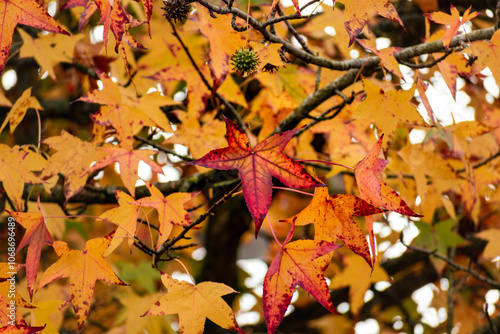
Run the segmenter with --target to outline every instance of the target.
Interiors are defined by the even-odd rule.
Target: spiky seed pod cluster
[[[232,55],[231,59],[234,70],[242,74],[250,74],[256,71],[260,62],[259,56],[250,48],[245,47],[238,50]]]
[[[174,22],[181,21],[188,17],[191,10],[191,7],[188,0],[163,0],[164,5],[162,8],[164,12],[163,15],[167,20],[174,20]]]

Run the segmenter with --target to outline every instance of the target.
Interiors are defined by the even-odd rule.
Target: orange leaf
[[[127,285],[118,278],[104,257],[103,254],[109,246],[112,234],[105,237],[92,239],[86,242],[86,246],[84,250],[75,250],[69,249],[67,243],[60,241],[54,241],[53,246],[57,254],[60,258],[45,271],[38,285],[37,290],[54,281],[66,277],[70,278],[71,299],[77,318],[79,328],[80,330],[88,315],[93,296],[93,289],[97,280],[102,280],[110,284]]]
[[[110,78],[106,75],[102,74],[100,78],[104,86],[102,90],[97,89],[90,92],[78,99],[79,100],[91,103],[97,103],[102,105],[98,112],[90,116],[92,120],[99,125],[112,126],[115,128],[122,147],[131,148],[133,145],[133,136],[142,129],[143,126],[157,126],[166,131],[172,131],[169,121],[159,107],[163,105],[172,104],[176,103],[169,98],[162,96],[157,92],[145,95],[139,99],[136,96],[135,89],[132,93],[125,88],[120,87]]]
[[[23,298],[18,292],[16,288],[12,292],[12,284],[17,285],[16,280],[16,275],[14,275],[10,277],[10,280],[0,282],[0,325],[11,324],[22,325],[26,325],[25,321],[19,311],[19,308],[33,308],[34,306],[25,300]],[[11,304],[13,300],[15,303]],[[14,306],[12,309],[12,304]]]
[[[55,136],[44,140],[43,143],[47,145],[51,148],[58,151],[51,156],[46,167],[42,171],[41,177],[45,179],[53,175],[60,173],[64,174],[65,180],[64,184],[65,188],[64,193],[66,198],[66,202],[73,196],[79,192],[85,186],[87,179],[86,172],[93,162],[104,158],[106,154],[98,150],[96,143],[83,141],[63,130],[60,136]]]
[[[343,258],[344,269],[333,277],[329,287],[332,289],[338,289],[349,285],[349,295],[350,309],[353,314],[357,315],[365,303],[364,299],[366,291],[370,288],[371,284],[381,281],[388,281],[391,279],[377,261],[371,270],[365,266],[361,258],[357,256],[348,256]]]
[[[98,150],[107,154],[107,156],[103,159],[99,161],[87,171],[87,174],[96,171],[109,165],[110,164],[115,162],[120,164],[120,176],[125,186],[131,195],[135,197],[135,185],[138,179],[138,165],[140,161],[143,161],[149,165],[155,173],[163,174],[163,171],[158,164],[151,160],[151,156],[158,152],[151,150],[138,150],[126,149],[112,145],[106,145]]]
[[[16,128],[24,118],[28,109],[32,108],[33,109],[43,110],[37,99],[31,95],[31,87],[26,89],[23,93],[17,100],[8,113],[1,127],[0,128],[0,132],[2,132],[8,122],[10,126],[10,134],[12,134]]]
[[[467,22],[478,15],[479,15],[479,12],[476,12],[469,14],[472,6],[471,6],[466,10],[461,18],[458,10],[452,5],[450,5],[451,15],[441,12],[437,12],[429,14],[424,14],[424,16],[437,23],[442,24],[447,26],[447,29],[442,39],[444,47],[448,50],[451,40],[457,33],[461,25]]]
[[[162,243],[166,241],[170,234],[174,225],[186,226],[190,224],[191,220],[188,213],[183,206],[186,202],[193,198],[197,194],[183,193],[174,193],[164,197],[160,190],[150,183],[146,183],[151,195],[151,196],[140,199],[133,203],[134,205],[138,205],[155,208],[158,212],[159,228],[159,235],[156,248],[158,248]]]
[[[22,211],[22,197],[25,183],[43,183],[43,180],[31,172],[38,167],[31,165],[30,156],[30,151],[24,151],[17,146],[11,147],[0,143],[0,179],[3,183],[3,188],[14,204],[16,211]],[[39,155],[38,157],[43,161],[43,159]]]
[[[26,271],[28,292],[31,300],[33,297],[33,291],[39,266],[42,248],[44,244],[52,245],[53,241],[52,237],[46,226],[46,215],[40,204],[40,200],[38,197],[37,204],[39,212],[32,212],[28,213],[22,212],[12,212],[8,211],[20,225],[24,227],[26,231],[16,251],[17,254],[22,248],[28,245],[28,249],[26,261]]]
[[[248,137],[235,123],[226,118],[226,136],[229,147],[213,150],[200,159],[188,163],[223,170],[238,169],[242,183],[243,193],[250,212],[255,222],[255,235],[257,236],[264,218],[268,211],[271,202],[272,192],[272,177],[276,177],[287,186],[295,188],[309,188],[322,185],[318,181],[311,177],[301,165],[283,153],[285,147],[298,129],[292,130],[277,134],[259,143],[251,149]]]
[[[268,333],[274,333],[282,320],[287,309],[290,304],[293,294],[298,286],[309,293],[328,310],[333,313],[338,313],[334,308],[326,281],[322,274],[325,268],[321,268],[313,260],[329,253],[341,246],[322,240],[298,240],[291,243],[287,243],[291,238],[293,231],[293,227],[281,249],[272,262],[264,279],[263,292],[263,302],[264,314],[268,330]]]
[[[371,51],[379,58],[382,65],[388,70],[395,75],[404,80],[404,78],[400,70],[398,61],[395,59],[394,54],[398,52],[402,48],[393,47],[389,47],[379,50],[376,46],[375,37],[373,34],[369,34],[370,38],[369,40],[361,39],[357,39],[357,42],[366,49]]]
[[[314,223],[315,227],[315,240],[321,240],[333,242],[338,238],[344,242],[352,251],[364,258],[369,265],[372,266],[372,261],[365,235],[353,219],[352,217],[366,216],[386,211],[377,208],[371,205],[364,200],[355,196],[346,194],[329,196],[327,187],[315,188],[315,193],[312,201],[302,212],[283,221],[298,226]],[[373,230],[368,232],[372,234]]]
[[[473,65],[473,69],[474,67],[481,67],[473,72],[480,72],[484,67],[489,67],[496,81],[500,83],[500,30],[497,30],[491,38],[489,42],[485,41],[478,41],[473,43],[466,49],[462,52],[466,53],[468,52],[472,54],[483,55],[476,60]]]
[[[229,71],[229,61],[233,53],[246,45],[245,38],[239,33],[231,29],[227,29],[232,19],[228,16],[220,16],[214,20],[210,15],[209,11],[204,6],[199,6],[196,12],[195,19],[201,32],[210,42],[209,61],[208,63],[211,71],[213,82],[213,91],[214,93],[224,81]]]
[[[161,277],[163,283],[169,291],[154,304],[143,316],[150,315],[156,315],[179,314],[179,332],[189,334],[202,334],[204,331],[204,325],[207,318],[221,327],[230,330],[234,330],[243,333],[237,324],[232,310],[221,297],[228,294],[237,292],[231,288],[221,283],[209,282],[203,282],[196,285],[183,281],[179,281],[162,272]]]
[[[379,15],[387,18],[399,24],[404,27],[403,23],[400,18],[395,8],[389,0],[338,0],[345,5],[345,15],[346,19],[345,23],[345,27],[350,37],[349,47],[354,42],[355,38],[359,35],[366,24],[369,18],[378,14]]]
[[[9,325],[0,328],[0,333],[13,334],[28,334],[39,333],[46,328],[45,327],[45,326],[32,327],[25,324],[24,325],[20,324],[16,324],[15,326]]]
[[[119,205],[118,207],[105,212],[99,216],[102,219],[118,225],[110,245],[103,256],[111,254],[122,242],[126,238],[128,238],[129,249],[135,241],[131,238],[135,235],[137,227],[137,219],[140,208],[138,205],[133,204],[134,200],[131,196],[119,190],[115,190],[115,196]]]
[[[411,101],[414,95],[415,89],[414,85],[408,90],[395,90],[385,91],[369,80],[363,78],[362,82],[366,93],[366,98],[360,103],[352,117],[355,119],[373,119],[380,133],[384,133],[386,137],[384,144],[388,147],[392,141],[399,122],[411,125],[420,126],[427,126],[421,115]]]
[[[0,2],[0,74],[1,74],[5,66],[9,54],[15,27],[18,23],[35,27],[42,30],[69,35],[69,33],[62,29],[52,17],[34,0],[4,0]]]

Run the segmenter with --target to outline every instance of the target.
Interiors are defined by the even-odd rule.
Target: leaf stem
[[[187,269],[185,265],[184,265],[182,261],[176,258],[173,259],[178,262],[184,269],[186,273],[190,278],[192,284],[195,285],[196,285],[194,279]]]
[[[290,191],[306,195],[310,196],[314,196],[313,194],[306,192],[298,190],[293,188],[283,187],[274,186],[271,188],[276,189],[278,189]]]
[[[270,220],[269,215],[270,214],[266,214],[266,217],[270,227],[270,229],[275,240],[279,245],[281,249],[283,246],[280,242],[276,235]]]
[[[347,169],[354,170],[354,168],[338,163],[325,161],[321,160],[303,159],[298,159],[295,161],[302,162],[315,162],[338,166],[343,167]]]

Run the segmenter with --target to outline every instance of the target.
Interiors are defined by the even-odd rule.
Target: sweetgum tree
[[[0,150],[1,261],[0,268],[0,333],[225,333],[495,333],[499,332],[500,144],[500,110],[498,81],[500,77],[500,6],[496,1],[378,0],[298,1],[170,0],[114,1],[100,0],[0,0],[1,143]]]

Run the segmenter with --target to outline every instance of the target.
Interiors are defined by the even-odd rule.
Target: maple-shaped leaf
[[[135,186],[138,179],[138,166],[140,161],[143,161],[149,165],[155,173],[163,174],[162,168],[150,158],[150,157],[158,152],[151,150],[135,150],[122,148],[115,145],[106,145],[98,149],[100,151],[108,154],[103,159],[99,161],[88,170],[86,174],[91,173],[107,166],[115,162],[120,164],[120,175],[124,185],[132,196],[135,196]]]
[[[112,253],[122,242],[126,238],[128,238],[129,249],[135,241],[131,238],[135,235],[137,227],[137,220],[140,210],[140,206],[133,204],[135,200],[129,195],[119,190],[115,190],[115,195],[119,206],[103,213],[99,217],[104,220],[118,225],[110,245],[104,255],[106,256]]]
[[[384,133],[385,137],[384,146],[389,146],[392,141],[397,127],[400,122],[410,125],[419,126],[428,126],[425,122],[415,106],[410,102],[413,98],[415,90],[415,84],[408,90],[393,90],[385,91],[369,80],[363,79],[362,81],[366,93],[366,97],[358,106],[352,117],[355,119],[373,119],[380,133]]]
[[[76,314],[79,328],[81,328],[88,315],[93,296],[95,283],[98,279],[111,284],[128,285],[118,278],[103,255],[110,243],[113,234],[104,237],[87,240],[85,249],[81,250],[70,250],[66,242],[56,241],[53,244],[54,249],[60,258],[45,271],[38,285],[37,290],[54,281],[62,278],[69,277],[72,303]]]
[[[384,210],[374,207],[364,200],[355,196],[347,194],[335,195],[329,196],[327,187],[321,187],[315,189],[314,197],[308,206],[298,214],[283,221],[298,226],[314,223],[315,229],[315,240],[321,240],[333,242],[338,238],[348,246],[351,250],[365,259],[370,266],[372,266],[372,261],[367,241],[364,233],[356,223],[352,217],[367,216],[383,212]]]
[[[33,57],[41,67],[42,73],[47,71],[50,77],[55,80],[56,76],[54,71],[54,67],[61,62],[71,63],[73,58],[73,52],[77,42],[85,36],[81,34],[69,37],[59,34],[54,34],[40,35],[35,38],[22,29],[17,29],[23,41],[23,45],[21,46],[19,58]]]
[[[56,136],[45,139],[43,143],[47,145],[52,149],[58,151],[51,156],[42,172],[41,177],[45,179],[61,172],[65,176],[64,187],[65,185],[64,193],[67,201],[74,195],[81,191],[86,184],[87,178],[86,172],[93,162],[98,161],[105,157],[106,153],[98,150],[97,143],[84,141],[74,136],[63,130],[60,136]]]
[[[385,183],[380,180],[380,174],[389,161],[379,158],[381,151],[383,134],[373,146],[367,156],[357,163],[354,169],[355,177],[362,198],[372,205],[400,213],[399,214],[416,217],[422,216],[413,212],[403,199],[391,188]]]
[[[13,274],[17,274],[17,273],[21,268],[25,267],[25,264],[11,263],[3,262],[5,263],[0,263],[0,282],[2,282],[9,278],[11,278]]]
[[[380,179],[380,174],[389,161],[379,158],[381,152],[381,148],[384,135],[382,135],[376,144],[374,144],[368,155],[356,164],[354,170],[356,180],[361,197],[369,203],[375,206],[400,213],[400,214],[417,217],[423,217],[413,212],[399,194],[382,181]],[[373,221],[372,217],[367,217],[366,219],[371,247],[373,251],[374,264],[376,260],[376,256],[375,237],[373,231]]]
[[[165,96],[161,96],[159,92],[144,95],[140,98],[136,98],[136,92],[126,88],[122,88],[109,77],[101,73],[100,78],[103,84],[103,90],[96,89],[87,93],[78,100],[90,103],[97,103],[102,105],[98,112],[90,116],[92,121],[100,125],[107,126],[112,126],[116,131],[122,147],[132,148],[133,144],[133,136],[145,126],[155,126],[167,131],[172,131],[170,124],[166,116],[159,106],[176,104],[176,102]]]
[[[159,234],[156,249],[169,237],[174,225],[186,226],[190,224],[191,220],[188,213],[183,205],[197,194],[189,193],[180,193],[180,192],[171,194],[165,197],[160,190],[150,183],[146,184],[152,196],[142,198],[133,203],[134,205],[138,205],[155,208],[158,213],[158,219],[159,223],[158,232]]]
[[[213,91],[214,93],[224,81],[229,71],[229,62],[232,54],[237,50],[245,46],[246,42],[245,38],[239,33],[231,29],[226,29],[231,23],[231,18],[228,16],[220,16],[216,19],[211,18],[209,10],[202,6],[199,6],[196,11],[195,18],[201,32],[210,42],[209,61],[209,65],[213,81]]]
[[[387,18],[399,24],[404,27],[403,23],[400,18],[395,8],[389,0],[338,0],[345,5],[345,27],[350,37],[349,47],[353,43],[355,39],[363,29],[369,18],[378,14],[379,15]]]
[[[3,183],[3,188],[7,194],[12,200],[16,211],[22,211],[23,206],[22,201],[22,197],[25,183],[43,183],[42,179],[35,175],[32,171],[36,170],[37,166],[33,166],[30,157],[33,152],[21,149],[19,146],[10,147],[0,143],[0,179]],[[40,156],[37,156],[42,160],[44,159]]]
[[[13,35],[15,28],[18,23],[34,27],[42,30],[69,35],[69,33],[59,26],[46,10],[41,7],[35,0],[4,0],[0,2],[0,74],[3,72],[10,50]]]
[[[252,148],[246,135],[235,123],[226,118],[226,137],[229,147],[209,151],[204,157],[189,163],[211,168],[225,170],[238,169],[242,183],[243,193],[250,212],[255,222],[255,235],[257,236],[265,216],[270,206],[272,194],[272,177],[276,177],[288,187],[299,188],[309,188],[323,185],[316,180],[298,163],[284,154],[283,150],[298,129],[286,131],[275,135],[259,143]]]
[[[46,225],[46,215],[40,203],[40,199],[38,197],[37,204],[39,212],[12,212],[8,211],[11,216],[22,226],[27,230],[17,248],[16,253],[26,246],[28,246],[28,249],[26,261],[26,271],[28,292],[31,300],[33,297],[33,291],[39,266],[42,248],[44,244],[52,245],[53,241],[52,237]]]
[[[448,50],[451,40],[457,33],[461,25],[467,22],[473,18],[479,15],[479,12],[470,13],[472,5],[466,10],[461,18],[458,10],[452,5],[450,7],[451,15],[441,12],[427,13],[423,15],[436,23],[442,24],[447,26],[442,40],[444,47]]]
[[[12,134],[16,128],[21,122],[25,116],[28,109],[33,108],[31,109],[43,110],[37,99],[31,95],[31,87],[24,91],[22,95],[18,98],[7,115],[1,127],[0,128],[0,132],[2,132],[6,125],[9,123],[10,129],[10,134]]]
[[[143,316],[150,315],[156,315],[179,314],[179,332],[187,334],[202,334],[204,331],[204,325],[207,318],[221,327],[230,330],[234,330],[243,333],[237,324],[232,310],[221,297],[228,294],[237,292],[231,288],[221,283],[209,282],[204,282],[194,285],[185,281],[179,281],[166,274],[161,271],[161,279],[164,285],[169,291],[156,302]]]
[[[327,264],[321,268],[314,260],[331,252],[341,246],[322,240],[299,240],[289,243],[293,233],[293,225],[279,252],[272,262],[268,270],[264,279],[263,290],[263,306],[267,327],[270,334],[275,332],[283,317],[290,303],[297,286],[299,286],[310,294],[329,311],[333,313],[338,313],[335,309],[333,305],[327,283],[322,273],[326,268]]]

